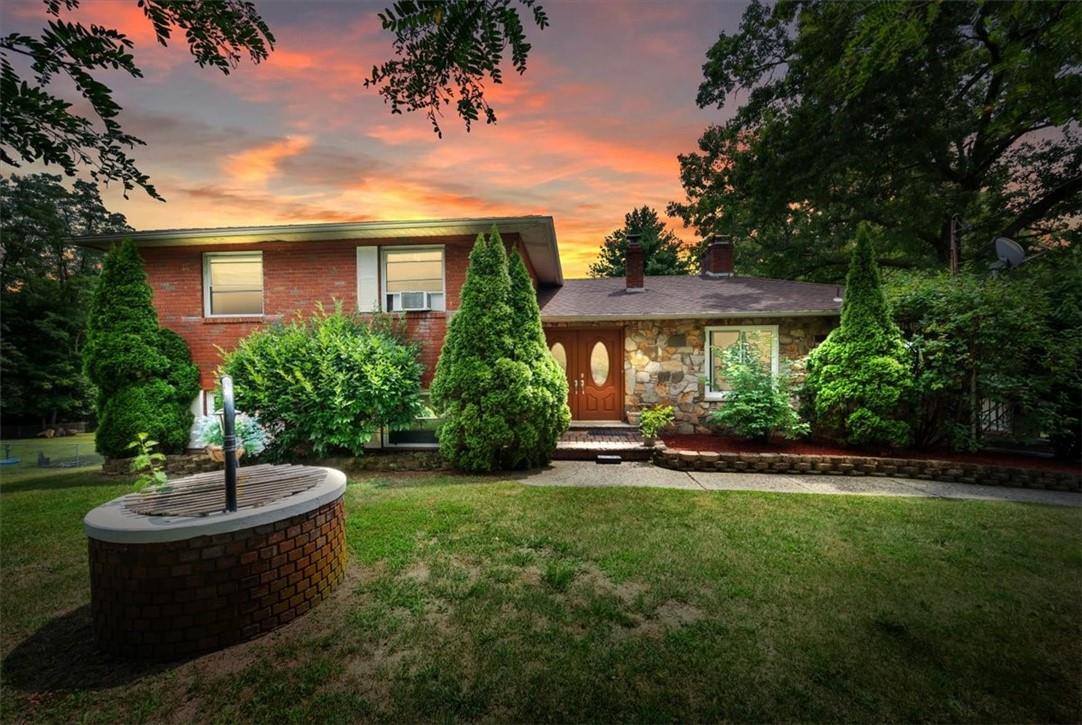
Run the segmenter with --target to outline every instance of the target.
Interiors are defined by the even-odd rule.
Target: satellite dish
[[[1026,257],[1024,249],[1016,242],[1009,238],[1000,236],[994,239],[996,254],[1000,263],[1000,267],[1012,268],[1020,265],[1024,262]]]

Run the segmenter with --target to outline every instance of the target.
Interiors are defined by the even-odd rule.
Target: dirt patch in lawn
[[[666,446],[675,450],[708,451],[722,453],[785,453],[797,455],[813,455],[859,457],[883,457],[913,460],[936,460],[1010,467],[1031,468],[1076,474],[1082,470],[1079,465],[1051,459],[1015,454],[992,452],[963,453],[950,451],[898,450],[860,450],[847,448],[820,441],[789,441],[777,438],[768,443],[762,443],[721,436],[705,434],[693,434],[679,435],[675,434],[663,437]]]

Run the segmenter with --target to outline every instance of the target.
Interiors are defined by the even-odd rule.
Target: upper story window
[[[706,400],[723,400],[731,386],[725,374],[726,351],[735,350],[738,355],[756,355],[776,376],[779,372],[780,362],[779,358],[778,325],[766,325],[764,326],[748,326],[706,327],[705,332],[707,379],[705,395]]]
[[[382,282],[384,311],[445,310],[444,249],[441,245],[424,247],[386,247],[382,249]]]
[[[204,315],[209,316],[257,316],[263,314],[263,265],[262,252],[223,252],[204,254],[203,262],[204,292]]]

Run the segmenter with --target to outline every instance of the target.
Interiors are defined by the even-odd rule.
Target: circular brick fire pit
[[[127,658],[168,659],[213,650],[260,635],[294,619],[325,598],[342,578],[346,559],[343,504],[346,476],[333,468],[258,465],[238,469],[237,511],[226,512],[222,472],[202,474],[172,481],[159,491],[122,496],[93,510],[83,519],[89,545],[93,622],[98,643],[104,651]]]

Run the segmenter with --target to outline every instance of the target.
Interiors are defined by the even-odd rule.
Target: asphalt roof
[[[748,277],[706,278],[698,276],[646,276],[644,292],[627,292],[625,278],[579,279],[565,280],[562,286],[542,289],[539,294],[542,318],[546,320],[586,320],[695,317],[762,316],[785,314],[816,315],[838,315],[842,304],[837,298],[841,289],[838,285]]]

